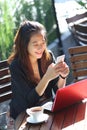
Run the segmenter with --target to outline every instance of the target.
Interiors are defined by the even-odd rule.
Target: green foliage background
[[[54,11],[52,7],[52,0],[13,0],[0,0],[0,60],[7,59],[11,51],[13,44],[14,37],[16,33],[18,28],[22,21],[26,20],[25,19],[38,21],[44,25],[46,27],[48,40],[48,44],[49,44],[55,40],[58,36],[57,35],[57,28],[54,16]]]

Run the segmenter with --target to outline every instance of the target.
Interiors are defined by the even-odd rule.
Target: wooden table
[[[53,114],[49,115],[49,117],[47,121],[48,122],[45,122],[35,125],[30,124],[26,122],[26,119],[28,115],[27,116],[26,112],[21,113],[18,117],[15,123],[16,127],[16,130],[87,130],[87,103],[80,102],[80,103],[75,104],[69,107],[68,108],[56,113],[57,114]]]

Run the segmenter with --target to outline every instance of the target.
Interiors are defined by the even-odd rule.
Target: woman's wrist
[[[62,79],[66,79],[67,77],[66,75],[65,77],[61,75],[58,76],[62,78]]]

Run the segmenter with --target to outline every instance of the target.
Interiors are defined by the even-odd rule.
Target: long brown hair
[[[33,70],[29,59],[28,52],[27,47],[28,49],[28,44],[32,35],[38,33],[40,33],[42,31],[44,32],[44,36],[46,41],[47,41],[46,34],[46,30],[44,26],[38,22],[34,21],[29,21],[27,20],[23,22],[19,28],[14,39],[14,45],[13,50],[11,54],[8,59],[8,63],[10,63],[14,60],[12,59],[18,58],[23,65],[25,69],[25,72],[29,80],[33,81],[31,82],[36,82],[36,78],[34,76]],[[44,51],[43,55],[41,59],[41,67],[43,74],[45,73],[48,66],[51,62],[51,57],[47,49],[47,47]]]

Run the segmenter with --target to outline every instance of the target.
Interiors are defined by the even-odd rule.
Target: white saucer
[[[33,118],[31,117],[33,116],[30,116],[26,119],[28,123],[35,124],[41,123],[47,121],[49,116],[48,114],[43,114],[40,116],[41,117],[37,119],[37,120]]]

